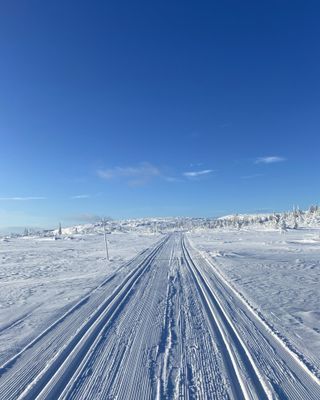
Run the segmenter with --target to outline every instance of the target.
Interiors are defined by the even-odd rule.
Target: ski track
[[[144,399],[218,399],[270,400],[274,399],[315,400],[320,398],[319,380],[286,347],[268,328],[264,321],[250,309],[246,303],[198,251],[192,247],[183,234],[175,233],[162,239],[150,249],[143,252],[122,267],[86,296],[12,358],[0,367],[0,400],[27,399],[109,400]]]

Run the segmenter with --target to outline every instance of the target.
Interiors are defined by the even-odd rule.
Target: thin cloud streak
[[[26,197],[0,197],[0,201],[25,201],[40,200],[44,200],[48,199],[46,197],[36,196],[28,196]]]
[[[71,196],[71,199],[87,199],[91,197],[90,195],[86,194],[79,194],[81,195],[77,195]]]
[[[195,171],[188,171],[183,173],[179,176],[166,175],[156,166],[148,162],[144,162],[134,166],[118,166],[111,168],[101,169],[96,172],[99,177],[107,181],[124,180],[129,186],[134,187],[142,186],[157,178],[159,178],[169,183],[183,182],[182,177],[195,180],[208,175],[216,171],[210,169],[206,169]],[[201,162],[196,164],[192,166],[200,166]],[[81,199],[82,197],[76,197]]]
[[[210,174],[215,171],[208,169],[206,170],[196,171],[184,172],[183,175],[188,178],[193,178]]]
[[[282,162],[286,161],[286,158],[278,156],[265,156],[267,157],[262,157],[256,158],[255,163],[256,164],[268,164]]]
[[[136,166],[116,167],[97,171],[97,175],[101,178],[107,180],[112,180],[116,179],[123,178],[127,179],[127,183],[131,186],[141,186],[149,182],[154,178],[161,176],[161,172],[159,168],[147,162],[143,162]]]
[[[157,176],[161,174],[158,168],[149,163],[145,162],[133,167],[132,166],[124,167],[118,167],[102,170],[98,170],[98,176],[105,179],[113,179],[119,177],[128,177],[151,176]]]

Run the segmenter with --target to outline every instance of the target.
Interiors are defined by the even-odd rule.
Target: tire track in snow
[[[271,391],[272,398],[288,400],[290,399],[309,400],[318,400],[320,397],[320,385],[317,377],[310,372],[310,370],[306,371],[306,366],[301,365],[301,360],[297,360],[296,355],[291,353],[279,337],[275,336],[266,323],[255,312],[248,304],[223,277],[220,272],[215,269],[210,262],[205,259],[198,251],[188,246],[196,255],[197,265],[198,272],[204,280],[209,289],[219,301],[222,308],[247,349],[260,375]]]
[[[212,340],[208,323],[202,311],[202,306],[191,275],[187,268],[183,259],[180,234],[175,234],[174,239],[174,251],[170,259],[171,266],[167,281],[167,291],[163,317],[162,332],[159,342],[156,362],[158,369],[155,374],[157,385],[157,389],[153,398],[168,400],[173,399],[201,399],[205,400],[210,399],[231,399],[228,395],[229,389],[226,381],[223,377],[224,370],[219,358],[218,350]]]
[[[63,388],[67,378],[71,379],[76,372],[78,365],[81,361],[82,357],[88,352],[107,321],[126,298],[128,292],[140,278],[150,265],[153,259],[167,240],[166,237],[161,243],[155,246],[138,265],[115,290],[110,297],[100,304],[93,314],[89,316],[88,320],[80,327],[76,333],[72,335],[71,339],[38,370],[39,372],[30,377],[32,370],[28,370],[26,365],[19,369],[1,385],[0,381],[0,397],[7,400],[16,399],[28,399],[33,400],[37,398],[41,398],[41,393],[43,393],[44,398],[48,398],[50,390],[47,392],[48,388],[52,389],[51,398],[58,398]],[[59,324],[77,308],[83,305],[88,299],[89,295],[84,298],[56,322],[34,340],[16,356],[8,362],[1,368],[1,372],[10,372],[10,368],[21,355],[38,344],[44,338]],[[49,336],[47,346],[50,347],[50,342],[55,340]],[[99,286],[104,286],[110,277]],[[40,353],[46,349],[40,346]],[[31,365],[33,365],[33,359],[31,359]]]
[[[235,398],[248,400],[253,399],[264,400],[269,400],[273,398],[272,394],[263,379],[248,350],[238,334],[235,328],[225,312],[217,298],[210,288],[205,278],[192,260],[184,242],[182,242],[183,251],[186,263],[193,276],[214,331],[218,337],[226,366],[230,375]],[[239,360],[237,353],[241,356]],[[245,380],[243,369],[245,369]],[[235,353],[234,349],[238,350]]]
[[[96,351],[89,358],[89,363],[84,368],[80,376],[76,387],[66,388],[65,399],[116,399],[154,399],[153,394],[152,364],[149,356],[160,338],[161,326],[161,317],[167,286],[168,263],[162,262],[169,259],[172,247],[171,242],[164,245],[153,261],[148,271],[138,283],[130,301],[126,303],[123,309]],[[93,371],[93,376],[86,376],[86,372],[89,365]],[[117,356],[121,353],[121,357]]]
[[[172,398],[176,398],[178,388],[173,375],[172,377],[173,370],[172,366],[169,365],[172,349],[176,345],[175,320],[175,301],[178,301],[177,292],[175,285],[176,276],[170,274],[168,278],[168,283],[166,303],[162,333],[158,349],[157,359],[156,363],[160,366],[157,379],[156,400],[162,400]]]
[[[85,297],[71,310],[35,340],[14,359],[0,371],[0,398],[6,400],[20,399],[81,400],[113,399],[124,400],[168,400],[175,399],[198,400],[247,399],[319,400],[320,389],[299,375],[301,371],[297,362],[291,365],[287,353],[281,354],[271,334],[259,324],[225,283],[211,271],[207,262],[201,257],[192,257],[193,252],[181,234],[173,234],[130,263],[132,269],[111,293],[107,280],[93,293]],[[111,283],[116,285],[118,278]]]
[[[120,313],[95,353],[89,356],[90,362],[86,365],[78,379],[76,386],[67,388],[61,398],[70,400],[89,399],[154,399],[158,398],[163,399],[230,399],[217,358],[217,351],[212,342],[208,324],[201,310],[201,304],[189,272],[180,265],[181,246],[180,235],[173,235],[155,259],[147,274],[143,276],[131,298]]]

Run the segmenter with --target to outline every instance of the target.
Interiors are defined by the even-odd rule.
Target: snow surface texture
[[[147,235],[136,233],[107,235],[109,247],[110,261],[106,260],[104,239],[102,235],[76,235],[63,237],[57,241],[52,238],[30,237],[8,239],[0,242],[0,363],[2,363],[15,353],[41,330],[48,326],[50,322],[60,315],[82,296],[97,285],[108,275],[115,271],[123,261],[130,259],[139,252],[153,244],[159,237],[155,235]]]
[[[276,231],[247,231],[209,230],[188,234],[194,245],[212,260],[214,265],[226,278],[268,322],[291,347],[296,350],[315,371],[320,377],[320,229],[299,229],[280,233]]]
[[[53,305],[51,310],[42,305],[3,327],[0,336],[14,339],[18,327],[30,323],[33,336],[11,354],[6,350],[6,360],[0,362],[0,399],[89,399],[134,399],[257,399],[290,399],[315,400],[320,398],[320,384],[314,360],[297,350],[288,338],[271,324],[251,297],[245,298],[241,290],[223,268],[216,265],[217,258],[227,258],[223,251],[204,248],[212,244],[213,235],[222,235],[216,244],[226,245],[242,240],[253,232],[220,232],[211,230],[191,234],[175,233],[157,236],[130,237],[135,246],[146,247],[147,239],[152,246],[118,268],[99,269],[90,276],[91,263],[103,261],[103,244],[101,235],[90,235],[80,240],[77,249],[88,262],[83,268],[82,280],[77,278],[75,269],[65,290],[73,292],[72,286],[76,286],[75,298],[63,309],[66,292],[60,298],[58,312],[54,315],[57,305]],[[270,243],[274,246],[266,258],[260,242],[256,257],[260,254],[271,263],[278,263],[278,270],[287,259],[288,249],[277,262],[274,255],[279,232],[264,232],[260,235],[270,235]],[[298,246],[307,239],[293,236],[285,240]],[[35,252],[37,239],[18,239],[34,245],[26,253]],[[53,272],[50,280],[45,271],[43,280],[45,285],[60,275]],[[119,235],[124,245],[130,243],[129,235]],[[50,242],[62,248],[68,240]],[[54,300],[54,290],[48,300],[42,296],[43,302],[50,303]],[[274,309],[278,307],[278,294],[273,294]],[[53,286],[57,291],[65,280],[56,281]],[[30,318],[34,312],[37,317],[32,329]],[[250,253],[250,243],[247,244],[246,258]],[[79,264],[78,256],[69,264]],[[65,269],[59,278],[68,275]],[[239,256],[234,246],[232,254]],[[32,270],[26,275],[33,279]],[[44,307],[43,316],[37,311]],[[317,241],[308,237],[307,243]],[[47,322],[41,326],[41,317]],[[116,235],[111,235],[110,242],[115,239]],[[91,279],[91,283],[79,283]],[[60,270],[57,265],[52,271]],[[238,263],[233,268],[240,268]]]

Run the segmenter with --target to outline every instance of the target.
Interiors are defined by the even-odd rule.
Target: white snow
[[[276,231],[240,230],[204,230],[189,234],[192,243],[211,259],[213,263],[226,278],[268,322],[291,347],[303,355],[310,364],[320,371],[320,313],[319,309],[320,299],[320,242],[319,237],[320,229],[302,229],[292,230],[282,233]]]
[[[159,235],[144,234],[132,232],[132,233],[108,235],[109,250],[111,261],[106,260],[105,248],[103,236],[99,234],[78,235],[63,237],[57,240],[53,238],[31,237],[11,238],[0,242],[0,358],[2,362],[17,351],[40,331],[60,315],[81,297],[98,284],[115,270],[124,262],[150,246],[159,239]]]
[[[180,398],[219,399],[238,398],[266,400],[282,398],[318,399],[320,394],[318,337],[319,269],[319,230],[309,229],[290,230],[285,232],[255,230],[253,225],[250,230],[200,229],[201,222],[189,220],[188,224],[196,230],[187,234],[179,232],[167,235],[146,234],[148,223],[133,231],[120,234],[118,229],[108,236],[111,261],[106,261],[103,235],[91,227],[85,235],[71,229],[59,238],[38,237],[10,238],[0,243],[0,305],[0,397],[9,400],[43,398],[103,399],[108,398]],[[173,224],[169,221],[160,229],[172,231]],[[127,263],[122,262],[140,252],[139,256]]]

